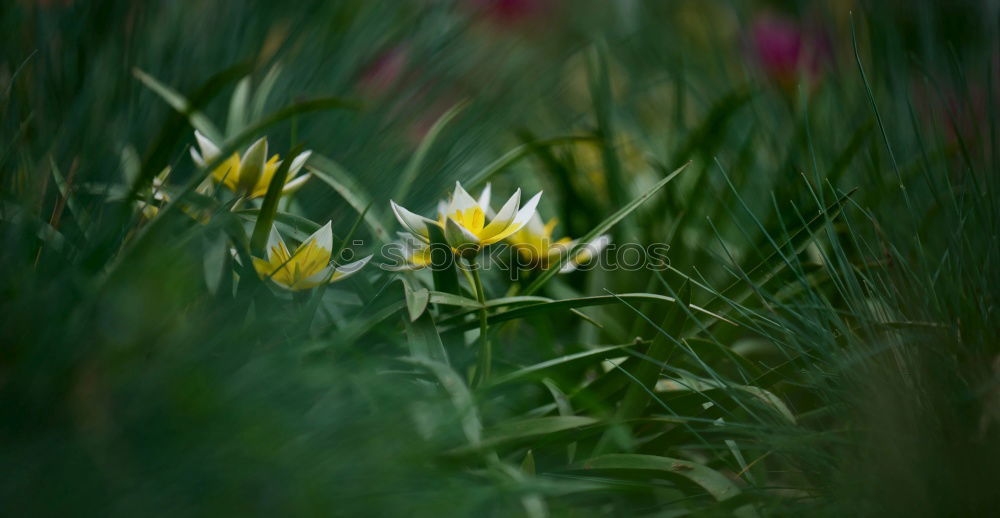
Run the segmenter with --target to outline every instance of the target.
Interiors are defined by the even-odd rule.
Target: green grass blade
[[[280,165],[272,177],[267,190],[251,236],[251,252],[258,257],[265,257],[265,250],[269,234],[273,225],[282,193],[292,160],[287,158]],[[300,150],[295,148],[288,156],[295,157]]]
[[[398,186],[393,195],[393,199],[398,203],[403,204],[414,182],[417,178],[424,161],[431,147],[437,140],[443,130],[448,124],[453,119],[469,104],[464,101],[456,104],[443,114],[432,126],[423,139],[400,176]]]
[[[187,118],[192,126],[214,142],[223,142],[223,135],[207,116],[196,108],[188,99],[178,92],[162,83],[150,75],[135,67],[132,74],[151,90],[158,95],[169,105]]]
[[[331,159],[315,152],[310,158],[307,167],[312,174],[335,190],[356,211],[360,214],[373,203],[371,198],[361,186],[337,163]],[[366,212],[363,220],[374,237],[381,243],[386,243],[390,240],[388,232],[374,213]]]
[[[551,265],[548,269],[543,271],[524,291],[524,295],[531,295],[540,289],[548,280],[552,278],[566,262],[575,257],[582,247],[607,231],[630,214],[660,190],[684,170],[688,164],[684,164],[658,182],[643,194],[637,197],[603,221],[579,239],[577,245],[568,253],[562,255],[557,263]]]

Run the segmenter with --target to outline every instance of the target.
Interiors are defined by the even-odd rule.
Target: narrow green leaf
[[[585,245],[606,232],[619,222],[630,214],[655,194],[684,170],[688,164],[684,164],[661,180],[647,191],[630,202],[600,223],[584,236],[580,238],[575,246],[569,253],[561,255],[558,262],[542,272],[524,291],[524,295],[531,295],[539,289],[553,276],[557,273],[564,264],[576,255]]]
[[[601,361],[608,358],[621,355],[623,349],[639,345],[634,343],[602,347],[590,350],[558,357],[516,370],[507,374],[491,379],[490,385],[494,386],[524,379],[534,379],[545,376],[547,372],[558,367]]]
[[[477,300],[453,294],[436,291],[432,291],[430,294],[430,301],[436,304],[473,308],[478,309],[482,307],[482,306]]]
[[[701,393],[713,390],[725,391],[734,390],[740,391],[750,395],[776,412],[790,423],[795,424],[797,419],[781,398],[768,390],[755,386],[725,383],[692,375],[685,375],[681,376],[674,376],[674,379],[665,379],[656,385],[656,392],[686,392]]]
[[[261,117],[265,113],[266,103],[269,96],[274,86],[281,71],[281,66],[276,63],[271,68],[257,87],[253,95],[251,114],[251,120],[255,120]]]
[[[584,416],[549,416],[514,420],[502,421],[492,428],[485,431],[481,442],[472,446],[451,450],[453,454],[466,454],[471,452],[524,442],[530,439],[547,440],[558,434],[576,431],[601,423],[600,419]]]
[[[442,362],[424,358],[402,358],[401,361],[422,367],[431,372],[438,380],[450,397],[454,406],[459,413],[462,429],[470,445],[477,446],[482,442],[482,426],[472,394],[459,375],[450,367]]]
[[[449,363],[447,354],[430,313],[425,311],[416,318],[409,320],[406,324],[407,339],[412,356],[440,362],[447,365]]]
[[[204,233],[203,244],[204,248],[203,271],[208,291],[213,295],[217,293],[224,275],[229,270],[230,266],[228,262],[230,256],[228,240],[223,232],[217,230]]]
[[[74,217],[79,228],[86,237],[89,233],[90,225],[90,220],[89,216],[78,203],[71,187],[61,173],[53,157],[49,156],[51,172],[60,194],[65,200],[66,205]]]
[[[444,235],[443,229],[436,226],[428,226],[430,242],[430,252],[433,265],[432,272],[434,286],[437,291],[459,295],[462,291],[458,279],[458,261]],[[445,258],[445,264],[436,264],[438,256]],[[479,304],[477,300],[477,308]]]
[[[534,457],[532,452],[529,448],[523,460],[520,468],[523,473],[529,476],[533,476],[536,474]]]
[[[467,106],[467,102],[463,101],[456,104],[443,114],[433,125],[424,137],[417,149],[400,176],[398,185],[392,198],[398,203],[404,203],[412,184],[419,174],[420,169],[431,147],[447,124]]]
[[[473,189],[483,186],[490,178],[538,149],[553,146],[581,142],[596,141],[597,137],[585,135],[569,135],[528,142],[512,149],[477,173],[473,174],[467,182],[468,188]]]
[[[649,403],[650,399],[650,392],[655,386],[658,375],[662,368],[660,363],[667,363],[675,346],[664,333],[672,333],[678,337],[682,336],[683,328],[686,316],[683,306],[690,300],[691,290],[691,283],[685,283],[678,295],[680,299],[670,307],[660,327],[664,332],[656,334],[646,354],[648,360],[639,362],[635,372],[635,380],[628,388],[619,408],[618,419],[623,420],[638,417]]]
[[[410,321],[413,322],[423,314],[430,300],[431,293],[426,288],[412,289],[408,281],[404,278],[400,278],[404,288],[404,294]]]
[[[160,97],[169,105],[177,111],[187,117],[192,126],[214,142],[223,142],[223,136],[207,116],[193,107],[189,100],[179,93],[138,68],[133,68],[133,75]]]
[[[247,122],[247,108],[250,92],[250,76],[243,78],[237,85],[230,100],[226,129],[226,135],[234,135],[242,130],[245,126]]]
[[[696,484],[704,489],[718,501],[722,501],[735,497],[740,494],[740,490],[735,483],[719,472],[701,464],[685,460],[667,457],[641,454],[610,454],[593,458],[586,461],[580,466],[584,470],[640,470],[655,471],[674,476],[682,477]]]
[[[284,160],[272,177],[255,224],[251,239],[251,252],[259,257],[264,257],[268,238],[276,216],[278,205],[292,160]],[[296,149],[291,152],[289,156],[296,156],[300,150]],[[263,149],[266,153],[266,144]]]
[[[277,211],[274,216],[274,221],[287,225],[307,235],[311,234],[320,228],[320,225],[307,218],[298,215]],[[239,209],[233,213],[244,218],[256,220],[260,213],[260,209]],[[335,235],[334,239],[339,239]]]
[[[307,167],[311,173],[336,191],[356,211],[360,214],[373,203],[370,196],[336,161],[317,153],[312,153]],[[382,243],[386,243],[390,240],[388,233],[374,213],[368,212],[363,219],[374,237]]]
[[[567,310],[583,307],[611,304],[625,300],[653,300],[663,302],[674,302],[673,298],[660,295],[643,293],[631,293],[611,296],[595,296],[561,300],[535,304],[531,304],[491,315],[488,320],[490,325],[505,321],[528,317],[554,311]],[[475,327],[479,324],[475,321],[458,323],[454,327],[455,329],[466,330]]]

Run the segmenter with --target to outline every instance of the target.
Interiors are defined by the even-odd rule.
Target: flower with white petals
[[[342,280],[357,272],[371,259],[371,255],[354,262],[341,266],[331,265],[332,247],[332,231],[330,221],[305,240],[291,253],[276,228],[272,226],[268,239],[265,259],[253,257],[253,267],[262,278],[269,279],[280,287],[294,291],[310,289],[323,284]]]
[[[439,205],[439,217],[437,221],[417,215],[392,201],[389,202],[396,217],[404,228],[425,242],[429,242],[429,226],[437,226],[443,229],[445,238],[451,247],[465,257],[472,257],[483,247],[501,241],[521,229],[529,220],[534,212],[540,198],[541,192],[532,197],[524,206],[520,206],[521,191],[519,188],[495,215],[490,208],[490,189],[488,185],[478,200],[466,192],[460,183],[456,182],[456,187],[448,203]]]
[[[266,136],[251,144],[242,156],[235,152],[212,171],[211,177],[215,183],[223,185],[232,191],[253,198],[263,197],[266,193],[272,178],[281,165],[280,157],[276,154],[267,159],[268,146]],[[199,150],[192,146],[189,151],[195,164],[203,168],[216,159],[220,153],[219,147],[199,132],[194,131]],[[289,168],[282,194],[287,194],[301,187],[309,178],[309,174],[295,178],[311,155],[311,151],[304,151],[294,157]]]
[[[571,252],[579,241],[564,237],[553,241],[552,234],[558,219],[552,218],[545,224],[539,214],[535,213],[524,227],[510,236],[507,240],[511,245],[530,266],[535,268],[546,269],[552,264],[558,263],[563,256]],[[576,270],[579,265],[587,262],[602,251],[610,241],[610,237],[606,234],[598,237],[581,247],[574,256],[560,268],[560,273],[568,273]]]
[[[397,232],[399,239],[390,245],[394,247],[392,255],[392,259],[399,259],[399,264],[387,264],[381,266],[388,271],[413,271],[421,269],[431,265],[432,261],[431,246],[427,243],[416,238],[411,234],[404,232]]]

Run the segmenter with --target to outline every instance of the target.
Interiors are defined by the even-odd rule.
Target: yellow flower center
[[[411,264],[422,267],[425,267],[431,264],[431,250],[430,247],[415,251],[408,259]]]
[[[312,288],[321,284],[328,279],[308,279],[322,271],[328,266],[331,256],[331,251],[318,246],[314,238],[298,248],[294,254],[290,254],[287,248],[282,244],[271,247],[271,252],[268,260],[253,258],[254,266],[260,276],[270,278],[275,282],[291,289],[299,290]]]
[[[532,264],[546,269],[552,260],[558,260],[560,254],[564,252],[566,247],[572,240],[566,237],[553,241],[551,235],[558,221],[554,218],[543,227],[542,232],[534,232],[530,229],[530,225],[524,227],[510,237],[510,241],[512,245],[524,259]]]
[[[238,192],[239,174],[241,163],[241,158],[238,153],[234,153],[215,169],[212,174],[214,181],[223,185],[234,192]],[[249,198],[258,198],[264,196],[278,167],[279,155],[275,154],[266,162],[263,170],[255,185],[251,190]],[[292,179],[287,177],[286,183]]]
[[[485,213],[480,207],[475,206],[470,208],[457,210],[451,214],[441,215],[440,224],[444,226],[446,217],[449,217],[461,226],[477,237],[482,237],[481,234],[485,226]]]

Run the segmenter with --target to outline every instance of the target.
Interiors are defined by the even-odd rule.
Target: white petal
[[[446,221],[445,230],[445,238],[452,247],[460,250],[464,247],[479,244],[479,238],[460,225],[453,219],[449,217]]]
[[[586,263],[599,254],[611,241],[610,235],[605,234],[598,237],[581,247],[574,257],[565,263],[560,269],[560,273],[568,273],[576,270],[581,263]],[[567,252],[573,248],[574,243],[569,243],[566,248]]]
[[[268,238],[266,253],[266,259],[271,262],[274,248],[282,249],[283,248],[287,250],[287,248],[281,236],[277,230],[276,226],[272,225]]]
[[[249,192],[254,188],[264,169],[267,158],[268,143],[266,137],[262,137],[248,147],[241,161],[238,176],[238,187],[241,192]]]
[[[526,225],[528,231],[534,235],[542,235],[545,231],[545,224],[540,215],[536,210]]]
[[[437,205],[437,210],[440,218],[445,218],[448,214],[448,204],[442,200],[440,200]]]
[[[372,259],[373,255],[368,255],[360,260],[337,267],[330,280],[332,282],[342,280],[358,272]]]
[[[205,161],[199,153],[195,149],[193,145],[189,150],[192,159],[199,167],[203,168],[207,165]]]
[[[333,266],[327,266],[318,272],[306,278],[299,280],[295,285],[295,289],[309,289],[324,283],[328,281],[331,277],[331,275],[335,275]]]
[[[522,207],[518,211],[511,224],[512,227],[516,227],[515,231],[525,225],[535,213],[538,203],[543,192],[539,192],[533,197]],[[511,230],[509,226],[507,230]]]
[[[196,129],[194,133],[199,147],[201,151],[201,157],[207,162],[211,162],[219,155],[220,151],[218,147],[206,137],[198,131]]]
[[[508,227],[513,220],[517,212],[520,199],[520,189],[518,189],[497,213],[481,233],[486,239],[502,231]]]
[[[426,241],[429,241],[429,231],[427,227],[428,224],[434,225],[437,224],[435,221],[427,219],[412,212],[390,200],[390,204],[395,216],[402,226],[416,236]]]
[[[327,223],[303,241],[299,248],[307,245],[311,240],[315,239],[317,246],[329,252],[332,252],[332,221],[328,221]]]
[[[469,209],[478,206],[478,202],[466,192],[459,182],[456,182],[455,190],[452,196],[448,209],[448,214],[452,215],[457,211]]]
[[[491,200],[491,184],[487,183],[480,195],[478,200],[478,204],[487,215],[491,212],[490,204]]]
[[[310,157],[313,151],[306,151],[299,154],[293,159],[289,168],[288,174],[288,178],[294,177],[302,168]]]
[[[285,194],[293,192],[299,188],[307,181],[311,178],[311,174],[305,174],[305,175],[295,178],[292,180],[287,182],[283,188],[281,192]]]

